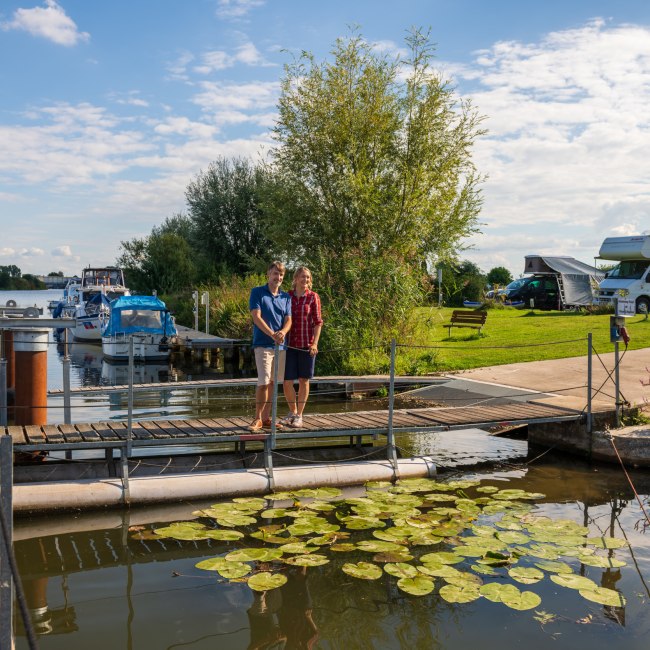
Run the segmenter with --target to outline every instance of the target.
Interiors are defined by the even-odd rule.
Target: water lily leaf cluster
[[[252,590],[263,591],[283,587],[291,567],[301,567],[303,571],[339,571],[359,581],[395,580],[399,590],[409,597],[431,596],[457,605],[482,599],[519,611],[535,609],[543,602],[535,586],[545,582],[572,592],[591,602],[612,607],[625,607],[625,597],[618,591],[600,586],[603,570],[624,566],[626,561],[615,553],[624,554],[625,540],[603,535],[569,519],[556,519],[543,515],[534,503],[545,495],[490,485],[481,485],[479,481],[442,481],[427,479],[406,479],[394,485],[380,481],[368,484],[364,495],[347,498],[336,488],[305,489],[272,494],[267,497],[233,499],[195,512],[196,521],[174,523],[154,530],[153,535],[194,542],[212,540],[225,548],[219,556],[207,558],[195,564],[198,569],[216,572],[225,582],[246,582]]]

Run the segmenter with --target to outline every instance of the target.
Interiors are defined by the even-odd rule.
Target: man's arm
[[[251,310],[251,316],[254,323],[262,332],[268,336],[273,337],[275,333],[266,323],[261,316],[261,310],[256,308]]]

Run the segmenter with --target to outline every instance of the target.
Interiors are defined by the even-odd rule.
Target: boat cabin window
[[[608,278],[631,279],[640,279],[648,267],[648,261],[640,261],[629,260],[621,262],[611,270],[609,271],[607,276]]]
[[[162,312],[149,310],[123,310],[120,314],[120,324],[122,329],[130,328],[145,329],[159,329],[163,326],[161,316]]]

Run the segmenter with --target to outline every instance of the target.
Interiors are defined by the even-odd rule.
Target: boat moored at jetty
[[[70,314],[76,319],[76,324],[72,331],[75,340],[97,343],[101,343],[100,314],[108,314],[110,302],[122,296],[130,296],[130,291],[126,286],[122,269],[116,267],[108,266],[106,267],[89,267],[83,270],[80,286],[78,290],[78,299],[74,307],[74,313]]]
[[[110,312],[103,312],[101,316],[102,328],[102,347],[105,357],[115,360],[128,361],[129,355],[129,341],[133,337],[133,355],[135,360],[144,362],[165,360],[169,357],[171,340],[178,334],[172,317],[163,301],[154,296],[128,296],[120,297],[110,302]]]

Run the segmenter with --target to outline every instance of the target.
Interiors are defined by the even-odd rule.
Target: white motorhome
[[[606,238],[601,245],[598,257],[606,260],[610,260],[619,262],[614,268],[607,272],[604,279],[600,282],[596,300],[600,304],[612,304],[615,299],[623,297],[635,300],[637,312],[650,312],[650,236],[644,235],[637,236],[617,237]]]

